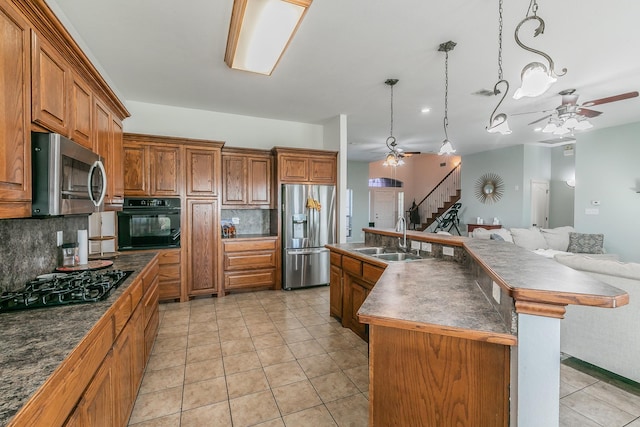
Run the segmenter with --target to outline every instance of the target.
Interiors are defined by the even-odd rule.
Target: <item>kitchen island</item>
[[[92,419],[100,419],[104,425],[125,425],[157,330],[158,320],[157,253],[121,254],[114,262],[113,268],[134,272],[103,301],[4,313],[0,314],[0,326],[3,331],[3,342],[0,348],[0,367],[3,380],[0,384],[0,425],[19,426],[58,426],[66,422],[70,425],[90,425]],[[107,379],[101,383],[94,378]]]
[[[559,323],[567,303],[614,308],[628,303],[628,295],[623,291],[513,245],[416,232],[407,232],[408,245],[428,249],[420,252],[422,260],[389,263],[357,310],[358,320],[367,325],[370,345],[370,425],[406,424],[437,425],[491,425],[548,426],[558,425],[559,395]],[[355,259],[364,262],[381,262],[377,258],[359,253],[357,244],[329,245],[333,260]],[[365,229],[365,246],[396,246],[399,233],[389,230]]]

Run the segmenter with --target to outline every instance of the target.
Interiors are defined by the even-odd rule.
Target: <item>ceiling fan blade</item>
[[[549,118],[553,116],[550,114],[548,115],[543,117],[530,123],[527,124],[530,125],[540,122]]]
[[[413,155],[417,155],[422,153],[419,151],[404,151],[403,154],[406,157],[411,157]]]
[[[586,102],[581,106],[588,107],[608,103],[622,100],[637,97],[639,95],[638,91],[635,91],[617,95],[594,100]]]
[[[575,112],[580,115],[590,118],[593,118],[598,116],[602,114],[602,112],[584,108],[580,108]]]

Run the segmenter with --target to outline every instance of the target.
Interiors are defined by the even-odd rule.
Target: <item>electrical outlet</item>
[[[411,241],[411,249],[414,250],[420,250],[420,243],[422,242],[416,241]]]
[[[421,242],[421,250],[426,252],[430,252],[432,251],[432,247],[431,243],[427,242]]]
[[[57,231],[56,234],[56,246],[60,247],[63,243],[63,231]]]
[[[452,256],[454,256],[454,248],[452,247],[448,247],[444,246],[443,249],[443,255]]]
[[[585,215],[599,215],[599,209],[597,208],[585,208]]]
[[[240,221],[239,217],[232,217],[232,224],[237,225],[241,222]]]
[[[493,283],[492,281],[492,296],[495,301],[499,304],[500,304],[501,294],[501,289],[499,285],[494,281]]]

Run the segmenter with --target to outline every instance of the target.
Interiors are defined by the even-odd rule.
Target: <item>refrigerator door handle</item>
[[[325,248],[313,248],[311,249],[292,249],[287,250],[287,254],[296,255],[307,255],[316,254],[324,252],[328,252],[329,250]]]

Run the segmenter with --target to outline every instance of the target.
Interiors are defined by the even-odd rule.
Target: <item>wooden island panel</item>
[[[507,426],[509,421],[509,378],[510,350],[509,346],[461,338],[375,325],[370,325],[370,425],[380,426],[397,425],[447,426]]]

